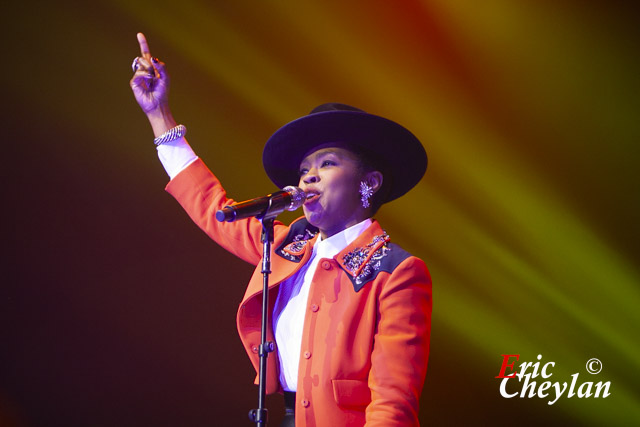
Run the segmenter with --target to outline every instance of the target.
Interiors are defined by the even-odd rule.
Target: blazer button
[[[306,408],[309,407],[310,403],[307,399],[301,401],[302,406]]]
[[[312,312],[317,312],[319,310],[319,306],[316,304],[312,304],[310,308]]]
[[[259,352],[259,347],[255,345],[253,345],[251,349],[252,349],[252,352],[257,353]]]
[[[307,351],[305,351],[303,355],[305,357],[303,358],[309,359],[311,356],[311,352]]]
[[[323,269],[328,270],[330,270],[332,267],[330,262],[325,260],[326,261],[323,261],[321,265]]]

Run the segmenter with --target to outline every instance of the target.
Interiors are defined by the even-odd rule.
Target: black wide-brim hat
[[[374,115],[344,104],[328,103],[315,108],[310,113],[285,125],[275,132],[266,142],[263,153],[263,164],[268,177],[280,188],[290,185],[298,185],[300,164],[305,156],[313,152],[316,147],[327,147],[333,145],[349,148],[357,154],[363,155],[382,173],[386,196],[382,202],[389,202],[405,194],[419,182],[425,174],[427,166],[427,155],[421,143],[412,133],[402,126],[390,120]]]

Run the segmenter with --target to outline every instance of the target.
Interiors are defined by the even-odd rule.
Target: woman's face
[[[353,153],[345,149],[336,147],[329,147],[320,149],[306,156],[300,164],[300,180],[299,185],[305,193],[314,195],[305,201],[303,208],[307,220],[313,225],[318,227],[323,238],[329,237],[367,218],[367,212],[361,205],[359,191],[359,184],[363,176],[358,159]]]

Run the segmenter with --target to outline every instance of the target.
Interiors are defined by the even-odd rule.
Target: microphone
[[[293,211],[299,208],[304,202],[306,198],[306,194],[300,188],[292,186],[287,186],[281,190],[265,196],[237,203],[227,206],[216,212],[216,219],[221,222],[232,222],[236,220],[251,217],[256,217],[275,216],[286,210]]]

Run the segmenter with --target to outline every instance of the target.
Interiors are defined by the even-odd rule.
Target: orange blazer
[[[334,258],[320,260],[312,282],[307,304],[299,366],[296,402],[296,426],[418,426],[418,405],[427,369],[431,318],[431,280],[424,262],[393,244],[375,220],[357,239]],[[223,247],[243,259],[257,266],[237,313],[237,328],[245,348],[257,372],[259,364],[258,350],[260,339],[262,288],[261,259],[262,251],[260,221],[253,219],[220,224],[215,218],[216,211],[231,203],[220,183],[201,160],[196,160],[167,185],[167,191],[175,197],[199,227]],[[280,283],[292,275],[309,260],[318,231],[301,217],[289,226],[276,222],[270,281],[269,306],[272,314]],[[280,392],[278,357],[274,355],[268,358],[266,393]],[[271,320],[268,329],[268,340],[275,342]]]

